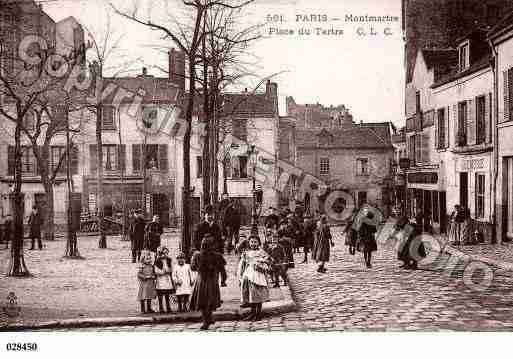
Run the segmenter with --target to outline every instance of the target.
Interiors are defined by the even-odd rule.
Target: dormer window
[[[460,72],[466,70],[469,66],[469,43],[468,41],[464,43],[459,47],[459,68]]]

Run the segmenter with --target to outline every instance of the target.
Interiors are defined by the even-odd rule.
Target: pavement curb
[[[165,315],[156,314],[152,316],[142,316],[111,318],[84,318],[56,320],[34,324],[17,324],[0,326],[0,332],[9,332],[26,331],[44,329],[54,329],[100,327],[140,325],[183,323],[201,322],[201,315],[199,312],[190,312]],[[289,287],[280,287],[284,300],[265,302],[262,307],[262,312],[266,315],[275,315],[295,311],[297,307]],[[214,312],[214,319],[217,321],[235,321],[240,319],[249,312],[249,309],[241,309],[235,310],[224,310]]]

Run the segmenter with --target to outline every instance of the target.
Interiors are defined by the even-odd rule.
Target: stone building
[[[327,205],[340,212],[351,204],[358,206],[365,204],[372,204],[379,207],[388,215],[392,201],[393,186],[392,177],[392,165],[394,157],[394,148],[391,141],[393,126],[389,123],[365,123],[355,124],[349,111],[344,105],[327,107],[317,104],[298,105],[290,96],[287,100],[287,111],[289,116],[295,118],[294,149],[294,165],[306,174],[313,176],[326,188],[312,188],[301,194],[304,198],[294,198],[305,206],[311,214],[316,210],[328,211]],[[329,194],[339,190],[347,194],[336,203],[331,203]],[[297,188],[301,178],[291,178],[293,192],[298,192]]]
[[[513,12],[502,18],[504,19],[488,32],[488,39],[493,47],[492,51],[493,57],[492,63],[493,77],[493,85],[492,89],[494,101],[494,123],[492,137],[496,139],[495,156],[491,159],[497,168],[496,173],[497,177],[494,183],[496,190],[496,206],[495,210],[497,242],[501,243],[513,239],[513,129],[513,77]]]

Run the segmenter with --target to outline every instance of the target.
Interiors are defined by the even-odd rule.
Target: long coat
[[[313,247],[316,228],[316,223],[312,220],[308,220],[307,222],[303,224],[303,232],[302,230],[303,236],[303,246],[308,249],[310,249]]]
[[[137,217],[134,221],[132,226],[131,233],[132,246],[133,250],[139,250],[139,251],[143,249],[146,224],[143,218]]]
[[[41,236],[41,229],[42,219],[39,213],[32,212],[29,218],[28,223],[30,230],[30,237],[35,238],[40,238]]]
[[[207,253],[199,252],[200,251],[194,253],[191,262],[191,269],[197,272],[197,275],[190,301],[190,309],[194,311],[201,310],[214,310],[220,307],[222,302],[220,293],[219,280],[220,273],[224,280],[226,279],[226,273],[225,268],[226,262],[222,255],[214,252]]]
[[[377,243],[374,235],[377,231],[375,226],[367,223],[362,223],[359,229],[358,234],[358,238],[357,247],[358,251],[366,252],[370,252],[377,251]]]
[[[312,251],[312,257],[315,261],[320,262],[328,262],[330,257],[330,249],[332,237],[329,226],[327,225],[322,225],[317,232]]]
[[[146,227],[147,244],[146,244],[149,250],[153,252],[156,252],[161,243],[161,238],[160,238],[163,232],[163,228],[161,224],[158,222],[150,222]]]

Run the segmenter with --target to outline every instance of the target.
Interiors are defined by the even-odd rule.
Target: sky
[[[391,121],[400,127],[404,117],[404,46],[401,27],[401,0],[257,0],[246,12],[245,23],[267,23],[261,30],[265,37],[251,47],[259,78],[277,74],[272,80],[277,82],[280,99],[280,113],[285,115],[285,97],[291,96],[299,103],[318,103],[328,106],[345,105],[353,114],[355,121],[372,122]],[[114,66],[121,62],[138,59],[136,72],[145,65],[152,74],[159,75],[158,67],[167,68],[167,57],[156,46],[173,46],[167,41],[163,41],[157,32],[112,14],[107,0],[42,0],[43,8],[56,22],[71,15],[99,38],[104,33],[108,19],[115,38],[123,35],[118,47],[124,49],[112,61]],[[140,0],[142,12],[157,20],[164,13],[171,13],[179,19],[183,14],[180,10],[180,0]],[[355,17],[366,16],[385,16],[396,17],[398,21],[366,22],[346,21],[346,15]],[[117,6],[129,9],[135,0],[111,0]],[[310,30],[310,35],[302,35],[298,33],[301,28]],[[248,88],[252,89],[253,81],[248,80]],[[371,26],[376,34],[370,36]],[[167,9],[162,5],[164,1],[168,3]]]

